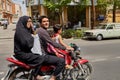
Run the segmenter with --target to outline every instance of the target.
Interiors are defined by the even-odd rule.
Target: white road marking
[[[119,59],[120,59],[120,56],[115,57]]]
[[[120,56],[116,56],[118,57],[106,58],[102,58],[96,59],[92,59],[91,62],[99,62],[104,61],[113,60],[120,59]]]
[[[106,61],[108,59],[104,58],[102,59],[96,59],[91,61],[91,62],[95,62]]]

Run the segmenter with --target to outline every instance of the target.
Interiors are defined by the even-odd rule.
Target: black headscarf
[[[27,16],[23,16],[21,17],[20,17],[16,26],[16,31],[18,28],[18,30],[22,28],[24,28],[28,30],[28,32],[31,32],[32,34],[32,28],[27,28],[27,23],[29,18],[30,19],[32,18]]]
[[[29,52],[27,53],[31,52],[31,48],[33,47],[33,42],[34,40],[32,36],[31,35],[31,29],[27,28],[27,24],[28,20],[29,19],[31,18],[27,16],[24,16],[20,17],[20,18],[16,26],[16,30],[14,38],[14,52],[19,54],[19,52]]]
[[[32,66],[36,66],[41,65],[44,60],[44,57],[39,55],[33,54],[31,51],[32,46],[33,48],[34,39],[31,35],[31,29],[28,29],[27,26],[27,22],[30,17],[26,16],[23,16],[22,18],[21,16],[18,22],[16,27],[16,31],[14,37],[14,53],[15,53],[14,57],[19,60],[27,64]]]

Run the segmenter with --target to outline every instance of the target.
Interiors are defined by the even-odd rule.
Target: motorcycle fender
[[[78,59],[78,63],[83,64],[88,62],[88,60],[86,59],[80,59],[79,61]]]
[[[74,63],[74,67],[78,65],[78,63],[83,64],[87,63],[89,61],[85,59],[79,59],[78,61]]]

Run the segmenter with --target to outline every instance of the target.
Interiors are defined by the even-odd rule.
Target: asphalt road
[[[76,43],[80,46],[82,51],[81,56],[84,56],[82,57],[87,59],[92,63],[93,67],[92,80],[120,80],[120,75],[119,77],[120,71],[120,63],[119,65],[120,61],[120,39],[107,39],[102,41],[98,41],[92,40],[91,41],[85,40],[76,40],[78,39],[71,41],[70,42]]]
[[[81,54],[82,57],[89,60],[93,67],[93,72],[91,76],[92,80],[120,80],[120,75],[119,77],[120,72],[120,68],[119,70],[120,64],[119,65],[120,59],[120,39],[109,39],[101,41],[97,41],[93,40],[89,41],[90,40],[73,39],[64,39],[64,42],[68,44],[71,43],[75,43],[80,46],[82,51]],[[4,74],[5,76],[5,73],[8,69],[7,65],[8,63],[6,60],[6,58],[11,56],[13,53],[13,37],[14,33],[13,29],[15,28],[15,25],[10,25],[7,30],[2,30],[1,26],[0,29],[0,80]]]

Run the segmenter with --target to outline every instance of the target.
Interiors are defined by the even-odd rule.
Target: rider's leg
[[[62,58],[61,58],[54,56],[50,55],[46,55],[46,58],[44,62],[43,63],[43,64],[47,64],[48,65],[49,64],[57,66],[56,67],[55,71],[54,71],[53,75],[50,80],[55,80],[55,78],[58,74],[59,75],[60,72],[64,69],[65,65],[65,60]]]
[[[40,67],[42,66],[35,66],[37,67],[33,70],[32,74],[32,76],[33,74],[36,79],[37,80],[43,80],[45,78],[41,75],[43,75],[41,71],[40,72]]]

